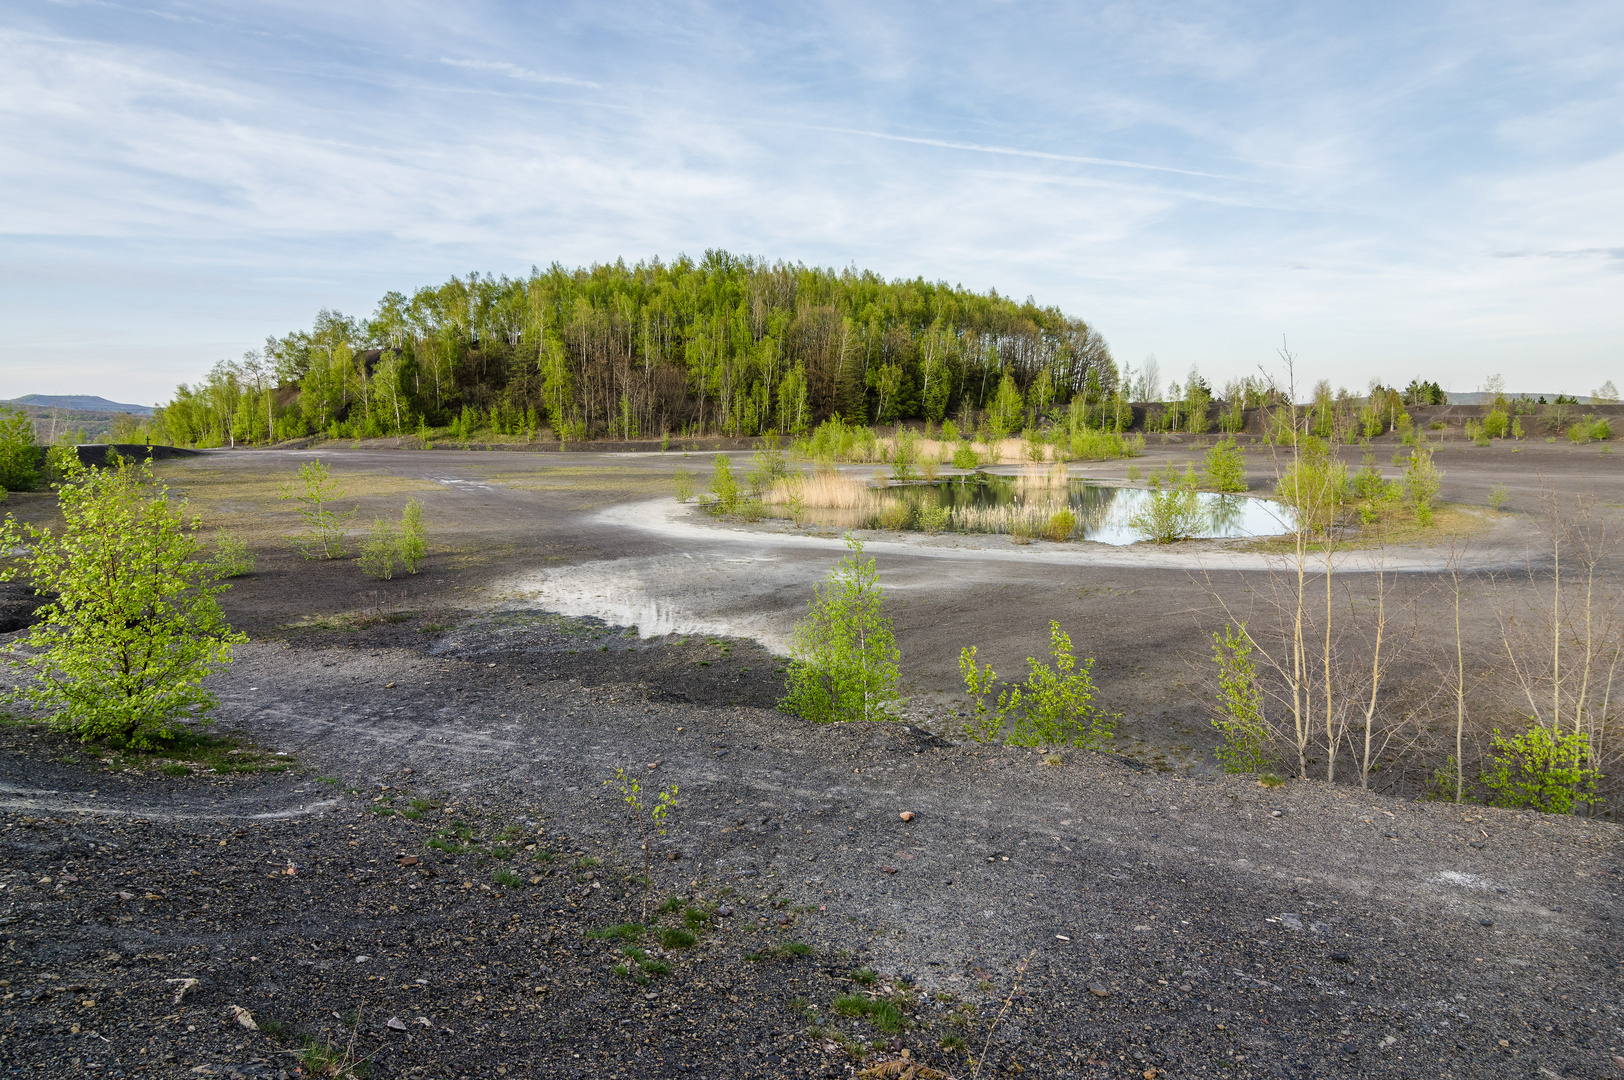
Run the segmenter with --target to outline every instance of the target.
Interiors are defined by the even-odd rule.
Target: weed
[[[712,917],[711,912],[696,907],[688,907],[684,909],[684,921],[687,927],[692,930],[699,930],[708,925]]]
[[[852,971],[849,975],[853,981],[864,986],[873,986],[877,981],[877,973],[871,969],[866,968]]]
[[[652,802],[645,802],[641,792],[641,782],[617,766],[613,780],[604,780],[604,786],[615,783],[639,830],[644,864],[642,910],[642,921],[647,922],[648,895],[652,884],[652,856],[650,840],[650,829],[662,836],[666,833],[665,823],[679,789],[675,784],[660,791]],[[726,460],[718,456],[719,461]]]
[[[490,849],[489,854],[491,858],[499,860],[510,860],[514,853],[510,848],[499,845]]]
[[[668,928],[660,930],[660,940],[663,947],[668,949],[685,948],[692,947],[696,942],[696,936],[688,930],[677,928]]]
[[[596,940],[619,940],[634,941],[639,939],[646,930],[645,925],[638,923],[625,923],[587,931],[585,937]]]
[[[439,804],[433,802],[422,798],[413,798],[410,804],[412,809],[420,813],[439,808]]]
[[[390,816],[394,815],[395,811],[392,807],[385,805],[374,805],[367,808],[374,813],[383,816]]]
[[[862,994],[837,995],[831,1006],[836,1013],[849,1018],[863,1018],[884,1034],[898,1034],[907,1026],[907,1020],[899,1006],[890,1000],[871,998]]]
[[[492,880],[496,883],[508,888],[518,888],[524,883],[518,875],[509,869],[503,868],[492,875]]]
[[[661,902],[657,909],[661,914],[671,914],[682,908],[682,899],[675,895],[671,895]]]

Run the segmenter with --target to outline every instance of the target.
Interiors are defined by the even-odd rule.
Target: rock
[[[403,1032],[407,1030],[407,1026],[405,1022],[397,1016],[391,1016],[386,1020],[385,1025],[389,1029]]]
[[[418,856],[402,856],[397,861],[400,866],[414,866],[419,864],[420,860]]]
[[[905,822],[911,822],[916,816],[912,811],[904,811],[899,814],[900,819]]]
[[[120,891],[116,894],[120,901],[127,902],[133,901],[136,897],[135,894],[125,891]]]
[[[1345,964],[1351,962],[1351,957],[1350,953],[1337,951],[1329,953],[1329,959],[1337,963]]]
[[[724,918],[731,917],[734,913],[734,909],[728,905],[720,905],[716,911],[716,916]]]
[[[1489,919],[1480,919],[1479,925],[1483,927],[1492,927],[1494,924],[1493,920]]]
[[[896,867],[890,866],[881,866],[880,869],[882,873],[889,874],[894,874],[898,872]]]
[[[1087,988],[1091,993],[1100,998],[1107,998],[1110,994],[1110,990],[1102,984],[1096,983],[1088,983]]]
[[[172,978],[165,980],[167,984],[176,987],[173,999],[174,1005],[179,1005],[184,997],[193,991],[201,984],[201,980],[194,978]]]
[[[258,1026],[248,1009],[233,1004],[227,1006],[225,1011],[228,1018],[232,1020],[245,1029],[258,1031]]]

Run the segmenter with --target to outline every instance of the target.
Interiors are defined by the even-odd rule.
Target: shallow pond
[[[870,490],[865,506],[806,507],[805,520],[829,527],[972,533],[1002,533],[1020,536],[1084,540],[1124,546],[1145,539],[1146,534],[1131,523],[1135,515],[1146,509],[1158,493],[1146,489],[1104,485],[1085,481],[1052,482],[1048,477],[1002,476],[977,473],[946,480],[896,485]],[[1195,492],[1194,520],[1187,534],[1192,538],[1237,538],[1278,535],[1289,530],[1280,505],[1270,500],[1238,495]],[[772,516],[790,517],[787,506],[766,506]],[[1068,530],[1062,513],[1069,512],[1073,520]]]

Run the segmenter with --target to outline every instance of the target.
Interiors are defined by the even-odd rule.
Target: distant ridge
[[[148,406],[118,403],[98,396],[76,395],[50,395],[32,394],[11,400],[6,404],[23,405],[36,407],[116,413],[121,412],[137,416],[151,416],[155,408]]]

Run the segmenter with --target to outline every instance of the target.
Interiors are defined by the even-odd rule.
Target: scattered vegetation
[[[1070,639],[1057,622],[1050,622],[1050,649],[1052,666],[1029,656],[1025,683],[999,685],[992,666],[978,667],[976,646],[963,648],[958,663],[973,704],[973,714],[965,729],[967,736],[980,743],[1001,742],[1019,746],[1070,746],[1097,749],[1113,736],[1116,716],[1103,712],[1094,704],[1096,692],[1090,676],[1093,659],[1076,660]],[[987,700],[997,690],[996,709],[989,708]]]
[[[862,542],[848,535],[846,543],[852,553],[838,563],[815,589],[808,616],[796,625],[792,637],[787,692],[779,707],[816,722],[896,719],[901,705],[899,659],[890,618],[883,613],[883,596],[873,558],[862,559]]]
[[[187,518],[152,475],[150,462],[87,470],[73,456],[58,490],[61,528],[19,527],[9,515],[0,529],[0,552],[21,548],[25,535],[30,542],[19,559],[0,572],[0,581],[25,573],[37,592],[52,597],[38,612],[41,620],[13,645],[28,650],[15,663],[33,669],[34,677],[14,694],[51,713],[51,726],[86,739],[107,738],[136,749],[153,750],[182,736],[190,725],[206,723],[218,700],[204,685],[205,677],[231,664],[233,646],[248,640],[228,626],[215,596],[224,589],[215,566],[199,558],[198,518]]]

